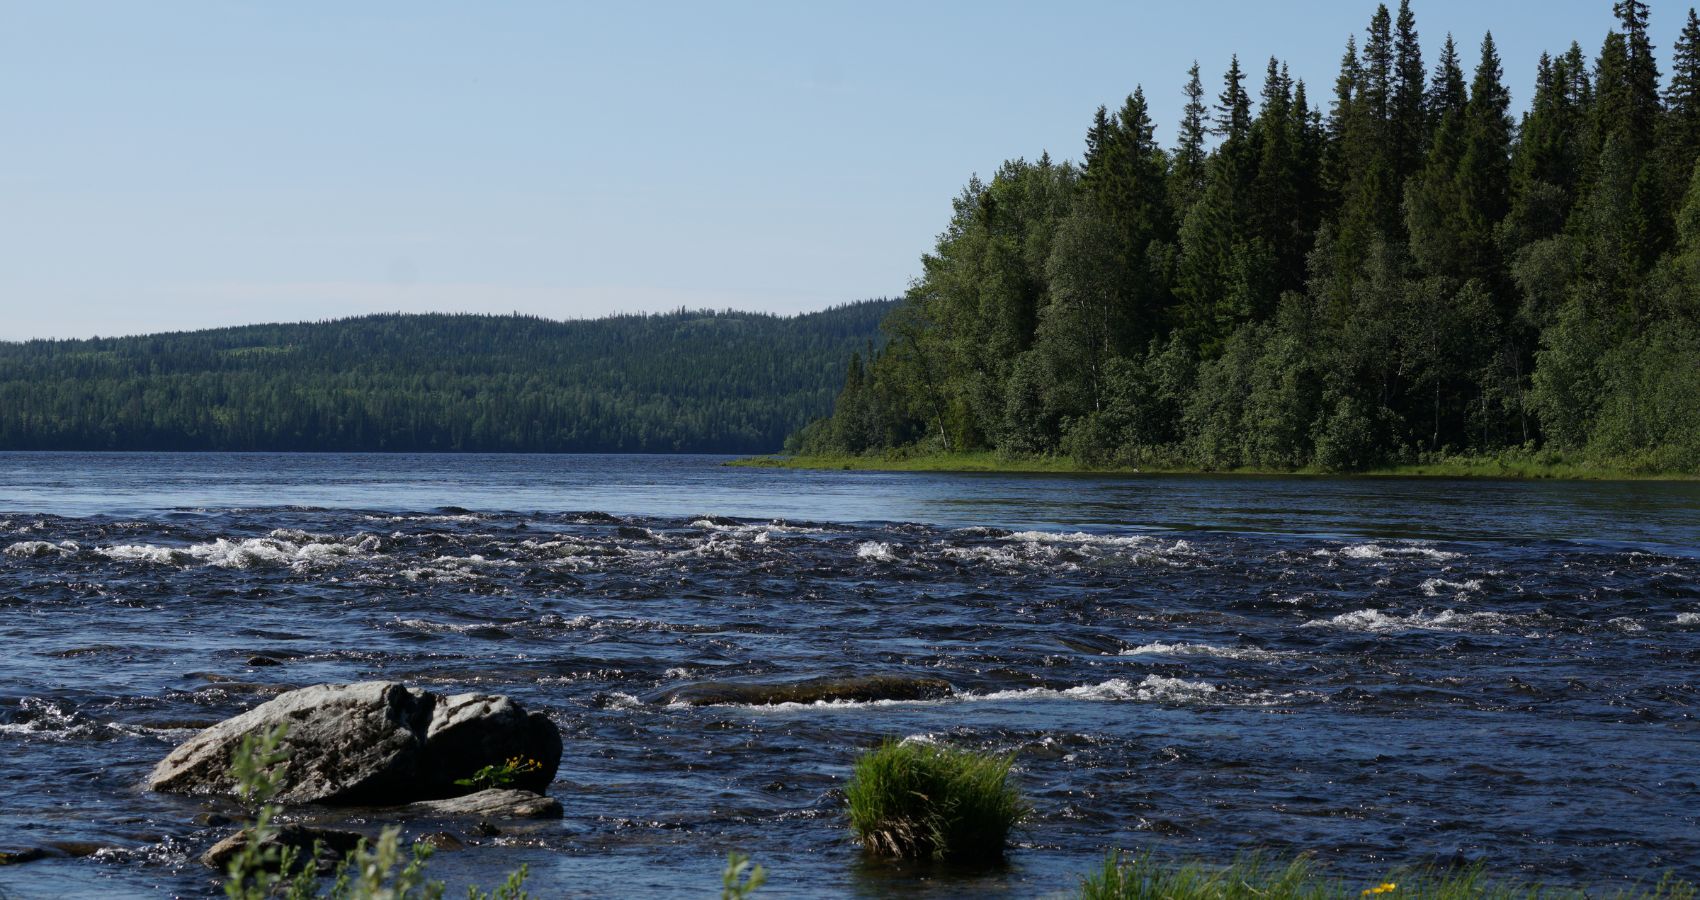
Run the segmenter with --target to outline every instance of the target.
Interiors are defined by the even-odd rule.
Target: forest
[[[1087,466],[1343,471],[1445,458],[1517,455],[1585,460],[1629,472],[1696,472],[1700,463],[1700,21],[1691,9],[1665,64],[1649,37],[1649,4],[1636,0],[1613,3],[1616,26],[1592,54],[1577,42],[1541,57],[1519,117],[1492,34],[1463,49],[1449,36],[1426,61],[1410,2],[1376,8],[1363,35],[1347,39],[1336,80],[1325,98],[1271,58],[1255,103],[1237,57],[1212,91],[1194,64],[1184,87],[1187,102],[1172,145],[1160,143],[1142,88],[1091,118],[1081,162],[1009,160],[988,180],[970,179],[913,286],[882,324],[886,343],[851,359],[832,414],[790,437],[788,451],[817,455],[990,452],[1013,457],[1061,456]]]
[[[0,343],[0,450],[691,452],[749,453],[771,451],[802,424],[827,413],[853,352],[868,351],[891,302],[867,301],[793,317],[731,312],[687,312],[562,322],[521,316],[391,314],[313,323],[266,325],[121,338]]]

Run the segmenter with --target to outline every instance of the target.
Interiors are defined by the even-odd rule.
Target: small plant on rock
[[[889,741],[858,758],[847,790],[851,829],[856,839],[868,852],[896,858],[964,861],[995,859],[1003,855],[1010,830],[1030,812],[1029,806],[1008,778],[1014,755],[992,755],[923,743]]]
[[[459,786],[480,790],[509,787],[521,776],[541,771],[542,765],[538,760],[516,757],[510,758],[499,765],[488,765],[481,768],[469,778],[457,779],[454,783]]]

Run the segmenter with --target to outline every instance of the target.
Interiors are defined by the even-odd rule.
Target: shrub
[[[921,743],[888,741],[857,759],[847,791],[851,830],[860,844],[869,852],[890,857],[961,861],[1001,858],[1011,829],[1030,812],[1027,804],[1008,779],[1014,755],[997,756]]]

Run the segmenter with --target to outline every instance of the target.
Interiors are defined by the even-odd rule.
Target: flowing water
[[[552,791],[566,818],[437,855],[431,868],[454,885],[491,884],[523,862],[539,896],[712,896],[725,851],[746,850],[770,870],[769,896],[1042,896],[1065,892],[1112,847],[1218,861],[1254,845],[1282,855],[1311,850],[1334,873],[1368,882],[1392,866],[1483,862],[1500,874],[1578,885],[1700,874],[1700,486],[1340,479],[1130,478],[792,472],[727,468],[711,457],[0,454],[0,851],[44,846],[69,855],[0,869],[0,892],[10,897],[212,895],[218,883],[193,857],[227,829],[206,825],[207,801],[140,791],[151,765],[195,730],[297,685],[379,678],[512,695],[555,718],[567,748]],[[846,839],[842,792],[854,754],[888,736],[1017,753],[1017,778],[1037,809],[1002,868],[969,872],[892,867],[866,861]],[[944,701],[688,707],[654,703],[657,691],[700,681],[876,673],[942,676],[958,693]],[[256,654],[284,664],[250,668]]]

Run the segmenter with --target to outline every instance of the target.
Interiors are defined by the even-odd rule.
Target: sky
[[[1376,4],[1362,1],[1191,0],[1183,3],[847,2],[245,2],[0,0],[0,339],[107,336],[398,311],[521,312],[559,319],[688,307],[797,313],[905,291],[968,178],[1012,157],[1078,159],[1092,111],[1144,85],[1162,142],[1172,143],[1188,66],[1198,59],[1213,96],[1233,52],[1246,63],[1254,98],[1266,59],[1278,55],[1326,103],[1348,34],[1361,35]],[[1592,59],[1612,23],[1611,0],[1412,0],[1429,64],[1450,30],[1471,68],[1483,32],[1494,32],[1517,105],[1527,102],[1539,53],[1579,40]],[[1665,59],[1689,4],[1653,0],[1654,41]]]

